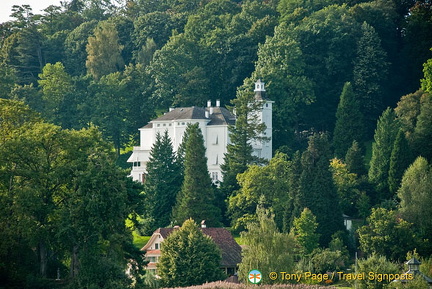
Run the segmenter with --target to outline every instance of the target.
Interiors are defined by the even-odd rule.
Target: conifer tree
[[[336,114],[336,123],[334,131],[333,142],[336,157],[342,158],[345,155],[351,144],[354,140],[360,141],[360,142],[364,140],[364,128],[363,115],[360,110],[360,107],[353,90],[350,82],[346,82],[343,88]]]
[[[365,175],[367,173],[364,162],[364,158],[362,149],[357,141],[353,140],[351,147],[348,150],[345,156],[345,162],[349,171],[358,175],[359,176]]]
[[[297,241],[301,247],[301,252],[304,254],[310,254],[314,249],[318,248],[319,234],[315,233],[318,226],[315,215],[307,208],[304,208],[299,218],[294,218],[294,225],[292,231]]]
[[[147,163],[147,173],[144,188],[148,202],[149,208],[146,210],[151,220],[150,231],[151,232],[158,228],[169,226],[171,214],[175,204],[176,194],[181,190],[182,176],[180,166],[177,161],[167,129],[162,136],[159,132],[156,136],[155,142],[150,152],[149,160]]]
[[[432,160],[432,141],[431,143],[432,135],[432,94],[429,93],[422,96],[421,100],[420,113],[417,118],[417,121],[413,136],[414,140],[414,146],[417,154],[424,156],[427,160]]]
[[[375,202],[383,201],[389,197],[388,180],[388,175],[390,164],[390,159],[393,146],[399,127],[394,111],[391,108],[387,108],[378,121],[374,139],[375,141],[372,145],[372,157],[370,162],[370,166],[368,174],[369,176],[369,181],[374,184],[378,195],[375,199]]]
[[[393,148],[391,154],[390,160],[388,181],[389,185],[389,189],[392,194],[396,192],[400,185],[401,180],[404,173],[413,160],[410,147],[407,140],[405,136],[405,132],[401,129],[400,129],[396,137]]]
[[[189,124],[186,129],[188,137],[185,145],[184,168],[184,178],[181,190],[177,196],[176,204],[173,210],[173,223],[181,223],[190,218],[198,220],[206,220],[207,225],[214,227],[220,225],[220,210],[214,205],[215,201],[215,195],[214,190],[207,166],[207,159],[205,155],[205,150],[203,137],[200,129],[198,123],[194,124]]]
[[[361,111],[365,117],[365,120],[367,124],[367,132],[370,136],[372,134],[376,119],[383,106],[383,84],[388,75],[388,70],[387,55],[381,45],[380,37],[372,26],[365,22],[361,25],[361,31],[362,35],[357,44],[357,56],[354,62],[353,75],[354,80],[353,83],[354,90],[360,99]]]
[[[243,88],[238,91],[236,99],[232,100],[234,107],[234,113],[236,117],[236,121],[235,125],[229,127],[229,135],[231,143],[227,145],[227,152],[224,157],[224,161],[221,167],[223,178],[220,188],[221,194],[224,199],[232,195],[232,193],[240,189],[237,179],[237,175],[246,171],[248,165],[261,162],[258,158],[252,155],[253,151],[252,145],[252,141],[259,139],[259,135],[264,132],[266,124],[260,123],[256,112],[260,109],[262,104],[254,99],[254,94]]]
[[[301,161],[303,170],[300,178],[299,203],[301,212],[305,207],[309,208],[316,217],[318,224],[318,228],[317,232],[321,234],[320,245],[326,246],[331,240],[332,234],[340,230],[344,230],[343,226],[342,213],[339,206],[339,201],[336,188],[333,182],[333,178],[329,168],[330,152],[328,137],[324,134],[315,134],[310,138],[308,148],[302,155]]]

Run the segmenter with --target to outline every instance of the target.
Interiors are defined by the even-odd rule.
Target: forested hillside
[[[286,264],[277,264],[283,269],[325,272],[347,268],[355,251],[375,260],[381,255],[394,262],[404,262],[407,252],[416,249],[417,257],[428,258],[432,253],[432,54],[432,4],[425,0],[319,0],[158,0],[67,0],[59,7],[50,5],[39,16],[27,5],[15,6],[11,12],[14,20],[0,24],[0,277],[0,286],[49,288],[39,277],[54,279],[58,271],[69,280],[64,285],[73,288],[125,288],[132,283],[141,287],[139,267],[142,258],[132,245],[132,236],[123,221],[130,217],[144,235],[158,227],[178,224],[194,214],[214,214],[208,217],[197,215],[195,221],[206,218],[213,224],[230,226],[235,233],[241,232],[251,247],[260,245],[249,229],[260,230],[296,244]],[[138,141],[138,129],[173,106],[204,106],[208,99],[221,101],[222,106],[235,106],[238,126],[231,130],[231,141],[223,164],[224,182],[218,187],[212,186],[204,168],[191,167],[204,159],[201,131],[190,127],[181,152],[174,154],[169,138],[160,136],[159,147],[153,148],[147,183],[142,187],[133,183],[117,165],[125,166],[124,157]],[[250,142],[263,127],[247,121],[254,82],[260,77],[266,84],[267,95],[273,102],[273,159],[266,163],[252,157]],[[186,200],[197,192],[206,192],[202,205],[195,208]],[[357,220],[351,233],[344,230],[343,213]],[[243,256],[253,265],[259,253],[250,251]],[[123,275],[127,263],[131,267],[134,283]],[[170,163],[168,167],[158,165],[164,160]],[[240,272],[251,270],[241,265]]]

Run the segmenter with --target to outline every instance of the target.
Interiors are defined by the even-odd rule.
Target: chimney
[[[177,225],[173,227],[175,230],[179,229],[181,227]]]
[[[212,107],[210,107],[210,115],[212,115],[214,111],[214,108]]]
[[[210,118],[210,114],[209,111],[206,110],[205,113],[205,118]]]
[[[216,107],[220,107],[220,100],[218,100],[220,99],[216,100]]]
[[[211,107],[211,100],[208,100],[207,103],[207,107]]]
[[[169,112],[173,111],[174,109],[175,108],[171,107],[169,108]]]
[[[202,220],[201,223],[201,228],[206,228],[205,220]]]

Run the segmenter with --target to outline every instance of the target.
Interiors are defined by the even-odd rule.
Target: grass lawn
[[[135,232],[133,232],[133,243],[136,247],[140,249],[147,243],[151,236],[141,236],[139,235]]]

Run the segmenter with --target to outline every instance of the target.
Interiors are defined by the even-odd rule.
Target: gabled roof
[[[235,122],[235,116],[229,112],[226,108],[220,107],[212,107],[213,112],[211,115],[209,107],[204,108],[200,107],[196,107],[183,107],[175,108],[161,116],[155,119],[150,122],[142,128],[153,128],[153,122],[164,121],[195,120],[209,120],[208,125],[233,125]],[[209,118],[206,118],[206,111],[209,112]]]
[[[224,267],[234,267],[241,262],[241,248],[234,239],[231,234],[227,229],[223,228],[200,228],[202,232],[206,235],[210,236],[216,244],[220,249],[222,253],[221,266]],[[166,239],[169,235],[175,228],[159,228],[153,233],[152,237],[159,233],[163,239]],[[149,241],[141,250],[145,250],[148,248],[147,244],[149,244],[152,238]]]

